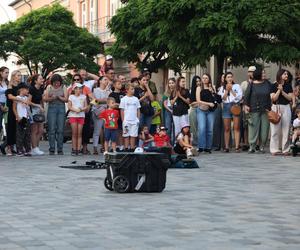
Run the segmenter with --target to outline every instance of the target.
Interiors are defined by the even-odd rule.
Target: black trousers
[[[16,122],[17,131],[16,144],[18,153],[19,152],[30,152],[31,148],[31,128],[29,120],[28,119],[26,125],[22,125],[21,127],[20,123]]]
[[[91,111],[90,111],[85,114],[85,120],[82,131],[82,144],[88,144],[90,142],[90,138],[91,138],[93,133],[91,123]]]
[[[9,110],[7,119],[7,145],[11,146],[16,144],[16,118],[12,110]]]

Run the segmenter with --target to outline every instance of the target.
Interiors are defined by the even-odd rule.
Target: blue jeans
[[[140,121],[139,126],[141,129],[143,126],[147,126],[149,130],[150,130],[150,129],[152,122],[152,116],[147,116],[141,113],[140,117]]]
[[[213,131],[215,117],[214,116],[214,112],[207,111],[203,111],[198,108],[197,109],[197,113],[198,133],[198,147],[204,149],[212,149]]]
[[[168,134],[171,140],[171,144],[173,145],[174,141],[174,131],[173,118],[172,113],[166,110],[164,112],[164,125],[168,130],[167,129],[167,134]]]
[[[4,113],[1,109],[1,106],[0,108],[0,132],[1,132],[3,128],[2,124]],[[0,103],[0,104],[3,108],[5,105],[5,103]]]
[[[51,152],[55,152],[55,142],[57,142],[57,151],[59,152],[63,150],[64,129],[65,121],[65,105],[64,103],[62,104],[49,104],[47,116],[48,123],[49,151]]]

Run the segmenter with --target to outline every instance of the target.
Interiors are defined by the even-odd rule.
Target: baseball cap
[[[181,129],[182,129],[186,127],[190,127],[191,126],[187,123],[186,123],[182,125]]]
[[[257,69],[256,68],[255,66],[251,66],[248,68],[248,72],[253,72]]]
[[[160,128],[159,126],[159,131],[166,130],[167,130],[169,129],[163,126],[161,126]]]
[[[107,55],[105,59],[106,61],[111,60],[114,58],[110,55]]]

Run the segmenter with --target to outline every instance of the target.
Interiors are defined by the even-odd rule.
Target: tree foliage
[[[19,59],[18,64],[26,64],[31,74],[35,71],[40,63],[42,66],[42,73],[45,75],[54,70],[61,67],[70,68],[87,68],[91,71],[97,72],[98,67],[94,62],[94,57],[102,51],[103,47],[98,38],[94,36],[85,29],[76,26],[71,12],[59,5],[53,5],[53,6],[35,10],[13,22],[8,23],[0,26],[0,57],[6,59],[9,55],[13,54],[17,55]]]
[[[222,69],[224,59],[230,57],[233,65],[246,65],[258,59],[262,59],[268,62],[281,62],[285,64],[300,61],[300,2],[296,0],[289,0],[285,1],[275,0],[264,1],[258,0],[222,0],[127,0],[125,6],[118,11],[109,24],[111,30],[117,40],[111,49],[111,53],[116,57],[141,64],[147,64],[154,70],[163,66],[179,71],[184,67],[190,67],[200,64],[204,65],[211,56],[216,56],[219,70]],[[145,58],[142,62],[138,54],[146,54]]]

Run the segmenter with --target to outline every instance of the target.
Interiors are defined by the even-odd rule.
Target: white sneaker
[[[37,147],[37,149],[39,153],[39,155],[42,155],[46,154]]]
[[[104,155],[108,154],[108,151],[106,151],[102,154]]]
[[[31,151],[32,156],[38,156],[39,154],[38,148],[36,147],[37,148],[33,148]]]
[[[37,156],[44,155],[44,152],[40,151],[38,147],[34,148],[31,150],[32,157],[33,156]]]
[[[193,155],[192,150],[190,149],[188,149],[186,150],[187,158],[191,158]]]

